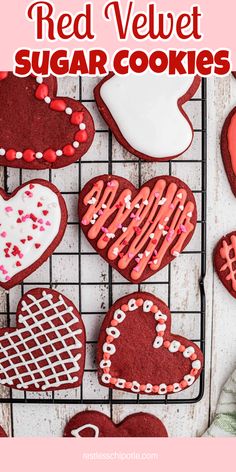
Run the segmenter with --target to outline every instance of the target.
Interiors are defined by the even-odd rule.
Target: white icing
[[[128,302],[129,311],[135,311],[138,307],[136,303],[136,300],[134,299],[130,299]]]
[[[32,188],[28,185],[20,188],[15,196],[6,201],[0,195],[0,282],[7,282],[15,275],[28,267],[39,259],[56,237],[58,233],[61,221],[61,210],[57,194],[48,187],[38,183]],[[7,253],[11,256],[6,258],[4,250],[10,242],[11,245]],[[19,254],[14,254],[14,245],[19,249]],[[36,217],[36,221],[32,221],[31,214]],[[33,229],[33,224],[37,225],[37,229]],[[41,244],[37,249],[34,244]],[[42,212],[48,211],[46,217]],[[42,203],[42,206],[38,207],[38,202]],[[21,223],[16,223],[19,218]],[[28,196],[25,192],[30,192]],[[29,235],[32,239],[28,240]],[[19,214],[22,210],[23,214]]]
[[[118,323],[122,323],[126,317],[126,315],[121,309],[117,309],[114,313],[114,321],[115,319]]]
[[[153,302],[149,300],[145,300],[143,304],[143,311],[146,312],[150,312],[151,309],[153,305]]]
[[[163,344],[163,337],[159,336],[158,335],[155,339],[154,344],[153,342],[153,347],[156,348],[160,348]]]
[[[118,378],[116,384],[114,385],[118,388],[124,389],[123,388],[125,387],[125,383],[126,383],[125,379],[122,379]]]
[[[79,434],[84,430],[88,428],[93,430],[95,434],[94,433],[94,437],[99,437],[99,429],[96,425],[90,424],[86,424],[76,429],[72,430],[71,431],[71,435],[77,438],[82,436]]]
[[[169,347],[169,351],[172,353],[173,353],[177,352],[181,344],[179,341],[173,340],[170,345]]]
[[[111,336],[115,338],[115,339],[119,337],[120,335],[120,331],[115,327],[110,327],[106,329],[106,333]]]
[[[192,385],[194,383],[195,379],[195,377],[190,375],[185,375],[184,378],[185,381],[187,382],[188,386]]]
[[[166,384],[162,383],[161,385],[160,383],[159,390],[159,394],[166,394],[167,392],[167,388]]]
[[[112,344],[104,343],[103,346],[103,352],[106,353],[110,353],[108,354],[113,355],[116,351],[115,346]]]
[[[180,384],[178,383],[174,383],[173,386],[173,392],[176,393],[182,390]]]
[[[186,348],[184,352],[183,350],[183,355],[185,358],[189,358],[193,353],[194,355],[195,349],[191,346],[190,346]]]
[[[140,385],[137,381],[133,381],[132,384],[131,391],[135,392],[136,393],[140,391]]]
[[[201,364],[200,360],[196,360],[192,362],[192,366],[194,370],[195,369],[199,370],[201,368]]]
[[[78,381],[78,377],[75,374],[80,370],[79,361],[81,354],[77,351],[82,349],[82,344],[79,339],[83,329],[78,328],[78,317],[73,311],[73,307],[67,305],[61,294],[54,303],[52,294],[42,293],[42,298],[36,298],[31,294],[27,295],[28,301],[22,301],[21,312],[18,318],[19,324],[19,328],[11,332],[6,332],[0,339],[1,352],[0,369],[0,384],[5,385],[11,385],[16,384],[17,389],[23,389],[38,388],[44,391],[50,389],[68,384],[72,385]]]
[[[146,383],[145,393],[152,393],[152,388],[153,388],[152,384],[148,383],[147,385]]]
[[[100,91],[101,97],[111,113],[123,136],[126,140],[135,150],[152,157],[157,158],[162,158],[175,156],[184,152],[191,144],[193,133],[190,125],[177,106],[178,99],[184,95],[190,87],[193,81],[193,76],[187,76],[186,77],[174,76],[158,75],[148,72],[141,76],[133,74],[123,77],[116,75],[103,84]]]

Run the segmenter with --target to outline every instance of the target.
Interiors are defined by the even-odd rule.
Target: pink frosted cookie
[[[54,250],[59,244],[64,234],[67,222],[67,211],[64,199],[56,187],[45,180],[36,179],[22,185],[15,190],[11,195],[7,195],[3,189],[0,189],[0,284],[4,289],[9,289],[21,282],[39,267],[52,254]]]
[[[122,274],[125,278],[134,283],[141,282],[155,274],[181,253],[192,238],[196,224],[197,218],[196,204],[192,191],[180,180],[171,176],[162,176],[151,179],[138,189],[127,180],[119,176],[109,175],[102,175],[94,178],[88,182],[80,193],[79,202],[79,218],[82,229],[91,245],[108,263]]]
[[[92,143],[95,133],[93,120],[88,110],[77,100],[70,98],[57,96],[57,79],[52,76],[44,78],[30,76],[23,78],[16,77],[10,72],[0,72],[0,120],[1,124],[0,131],[0,165],[13,167],[33,169],[56,168],[64,167],[80,159],[88,150]]]
[[[214,263],[215,269],[222,283],[232,296],[236,299],[236,231],[234,231],[224,236],[223,236],[217,244],[214,251]]]
[[[84,369],[85,353],[85,329],[79,313],[74,304],[66,297],[55,290],[44,288],[36,288],[26,293],[20,301],[17,310],[16,328],[0,328],[0,384],[16,389],[30,391],[51,391],[78,387],[81,383]]]
[[[203,364],[203,354],[197,345],[184,337],[171,333],[171,314],[165,303],[150,293],[136,292],[119,299],[110,309],[104,319],[99,336],[97,353],[98,379],[101,385],[111,388],[138,394],[151,395],[160,395],[180,392],[193,384],[198,378],[201,372]]]
[[[116,424],[106,415],[97,411],[83,411],[74,416],[67,424],[64,431],[64,437],[72,437],[76,438],[83,437],[167,437],[168,435],[165,427],[161,421],[158,418],[151,414],[143,413],[132,414],[127,417],[120,423]]]
[[[187,76],[183,77],[177,76],[156,75],[150,72],[143,75],[130,74],[124,77],[111,73],[98,84],[94,92],[96,101],[100,112],[120,144],[131,153],[143,159],[160,161],[173,159],[186,151],[191,145],[193,138],[193,126],[188,116],[183,109],[183,105],[196,93],[201,81],[200,77]]]

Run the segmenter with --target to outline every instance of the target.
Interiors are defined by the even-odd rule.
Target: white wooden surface
[[[213,416],[221,387],[235,366],[236,356],[236,302],[226,291],[218,280],[212,269],[212,250],[218,239],[225,233],[236,228],[236,200],[231,192],[224,172],[219,149],[219,138],[222,125],[228,112],[236,102],[236,80],[229,77],[224,79],[208,79],[208,224],[207,275],[205,283],[207,296],[206,337],[206,359],[205,366],[206,374],[204,398],[197,404],[164,405],[148,406],[118,405],[114,407],[113,414],[114,421],[120,421],[131,412],[140,411],[152,412],[164,421],[171,436],[199,436],[204,432]],[[81,405],[23,404],[0,405],[0,422],[7,432],[16,436],[61,436],[66,422],[73,414],[85,408]],[[199,273],[199,260],[193,256],[189,259],[184,256],[172,264],[172,310],[195,310],[199,303],[198,277]],[[93,310],[105,313],[108,306],[107,289],[105,285],[98,287],[83,286],[82,310],[91,313],[85,319],[88,338],[95,339],[98,333],[100,323],[103,315],[92,316]],[[101,163],[91,166],[88,160],[103,159],[107,153],[107,140],[102,133],[97,135],[94,144],[83,162],[87,161],[87,167],[83,165],[82,186],[92,175],[107,172],[107,165]],[[94,281],[107,282],[107,265],[95,255],[83,261],[83,282]],[[138,165],[129,163],[129,156],[114,140],[113,157],[124,159],[124,163],[113,165],[113,172],[129,178],[137,185]],[[71,191],[77,189],[78,181],[77,166],[71,167],[53,172],[53,182],[61,189]],[[60,285],[60,272],[69,279],[78,278],[77,265],[69,256],[64,260],[58,256],[53,259],[53,269],[56,276],[58,290],[64,290]],[[180,166],[177,159],[171,171],[195,189],[200,187],[200,165]],[[174,331],[195,338],[199,332],[198,317],[179,315],[173,317]],[[94,397],[107,395],[107,391],[97,385],[96,377],[91,374],[84,380],[84,393]],[[142,163],[143,181],[154,176],[168,171],[168,164],[157,164]],[[60,83],[61,94],[78,98],[78,80],[64,78]],[[60,250],[76,250],[76,227],[69,227],[65,239],[60,245]],[[28,280],[36,283],[40,281],[48,281],[48,266],[46,264]],[[200,110],[197,101],[191,108],[187,108],[196,128],[199,124]],[[95,81],[87,78],[83,83],[83,95],[92,99],[91,91]],[[76,196],[68,202],[71,221],[76,219],[76,210],[77,200]],[[36,176],[48,178],[47,171],[36,173],[26,171],[22,174],[25,181]],[[114,299],[126,292],[135,290],[135,286],[125,285],[113,292]],[[198,158],[199,143],[195,141],[192,147],[186,154],[187,158]],[[11,306],[13,310],[20,295],[19,287],[11,290]],[[18,171],[11,171],[9,181],[11,188],[19,184]],[[97,129],[104,129],[104,124],[94,107],[93,112]],[[153,291],[163,299],[167,300],[166,286],[161,285],[157,292],[154,286]],[[199,234],[197,230],[189,247],[199,250]],[[87,367],[93,366],[94,352],[90,346],[87,355]],[[91,409],[96,408],[109,414],[109,405],[90,405]],[[65,288],[66,293],[78,304],[78,294]],[[0,308],[4,312],[5,296],[3,290],[0,294]],[[165,269],[153,279],[164,280],[166,276]],[[0,396],[5,397],[10,393],[3,387],[0,391]],[[83,240],[82,249],[87,250],[90,246]],[[13,395],[18,398],[22,393],[14,391]],[[79,392],[70,392],[66,395],[79,395]],[[1,323],[6,325],[6,319],[1,317]],[[188,390],[180,394],[189,396]],[[114,274],[117,280],[121,280],[118,275]]]

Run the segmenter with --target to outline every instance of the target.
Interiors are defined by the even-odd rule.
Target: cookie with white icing
[[[199,378],[203,365],[203,354],[197,345],[183,336],[171,333],[171,314],[166,304],[152,294],[144,292],[136,292],[117,300],[108,312],[104,319],[99,336],[97,353],[98,379],[101,385],[126,392],[147,395],[162,395],[176,393],[188,388]]]
[[[236,298],[236,231],[233,231],[222,237],[217,244],[214,251],[214,266],[218,276],[220,280],[224,286],[233,297]]]
[[[139,283],[155,274],[181,253],[192,238],[197,220],[196,203],[192,192],[184,182],[172,176],[162,176],[151,179],[138,189],[127,180],[119,176],[109,175],[102,175],[94,178],[87,183],[80,194],[79,201],[79,218],[82,229],[91,245],[110,265],[121,273],[125,278],[134,283]]]
[[[59,244],[64,234],[67,223],[67,210],[65,202],[59,191],[53,184],[41,179],[36,179],[26,183],[15,189],[13,193],[9,195],[2,188],[0,191],[0,286],[8,290],[21,282],[45,262]]]
[[[133,154],[143,159],[160,161],[173,159],[186,151],[191,145],[194,133],[192,123],[183,108],[184,103],[190,100],[199,87],[201,78],[192,76],[175,76],[157,75],[150,72],[143,75],[130,74],[124,77],[111,73],[98,84],[94,92],[96,101],[100,112],[120,144]]]
[[[140,413],[132,414],[116,425],[107,415],[97,411],[84,411],[75,415],[66,425],[63,436],[68,437],[80,438],[81,437],[161,437],[167,437],[168,434],[164,425],[158,418],[151,414],[145,413]]]
[[[70,98],[57,96],[57,79],[52,76],[44,78],[30,76],[23,78],[16,77],[10,72],[0,72],[0,101],[1,105],[0,112],[0,165],[12,167],[34,169],[57,168],[65,167],[81,158],[88,150],[92,143],[95,133],[93,120],[88,110],[77,100]]]
[[[0,328],[0,385],[27,391],[51,391],[78,387],[81,383],[84,369],[85,353],[85,329],[80,314],[72,301],[55,290],[44,288],[36,288],[28,292],[23,296],[18,305],[16,318],[16,328]]]

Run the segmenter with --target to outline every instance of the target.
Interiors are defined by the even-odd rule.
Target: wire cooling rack
[[[99,115],[91,92],[97,81],[90,79],[79,79],[72,83],[70,94],[85,104],[91,111],[95,118],[96,132],[94,144],[86,156],[80,161],[62,170],[34,171],[11,169],[4,169],[5,190],[11,192],[16,186],[36,177],[48,179],[58,186],[66,201],[69,211],[69,221],[63,241],[46,263],[19,286],[12,289],[1,306],[0,316],[1,326],[14,326],[16,306],[22,295],[33,287],[42,286],[54,288],[71,298],[79,308],[85,324],[87,334],[86,365],[82,384],[80,388],[56,392],[37,393],[21,392],[0,387],[0,402],[9,404],[22,403],[36,403],[110,405],[111,417],[114,404],[168,404],[195,403],[202,398],[204,391],[204,368],[199,380],[185,391],[176,394],[153,397],[127,393],[104,388],[98,384],[95,364],[96,342],[102,320],[109,306],[119,297],[137,290],[151,291],[168,303],[172,313],[172,323],[176,329],[171,330],[190,338],[199,344],[204,354],[205,348],[205,301],[204,280],[206,268],[206,220],[207,152],[207,81],[203,79],[197,95],[189,101],[185,108],[194,125],[194,139],[191,148],[182,156],[167,163],[149,163],[139,160],[120,147]],[[103,261],[93,250],[82,234],[78,225],[77,210],[78,194],[85,182],[92,177],[107,172],[130,178],[137,186],[156,175],[166,174],[175,175],[185,181],[192,189],[196,199],[198,208],[198,221],[194,237],[180,258],[141,285],[134,285],[129,283]],[[68,94],[68,86],[63,89],[63,80],[59,92]]]

